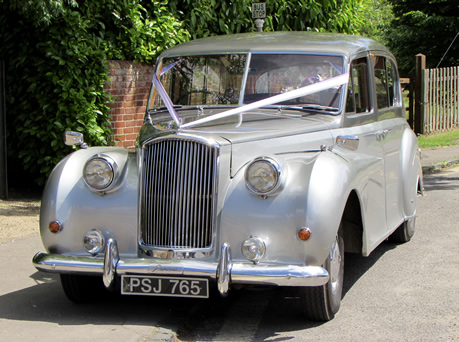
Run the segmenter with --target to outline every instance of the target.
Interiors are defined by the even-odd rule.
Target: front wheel
[[[61,283],[63,288],[64,292],[69,300],[75,303],[88,303],[98,299],[106,292],[104,287],[103,282],[101,277],[94,276],[90,276],[67,274],[60,274]]]
[[[323,266],[328,271],[330,278],[328,283],[322,286],[312,287],[300,287],[300,296],[306,317],[311,320],[322,321],[330,321],[338,311],[340,306],[342,295],[344,276],[344,241],[341,233],[342,229],[340,229],[331,248],[328,256]]]

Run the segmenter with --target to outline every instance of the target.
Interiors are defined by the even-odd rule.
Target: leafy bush
[[[69,0],[0,0],[0,59],[6,60],[7,134],[10,175],[19,175],[22,168],[38,184],[42,184],[58,161],[69,152],[69,147],[64,146],[62,136],[65,129],[82,132],[88,145],[108,145],[112,143],[112,131],[107,103],[108,95],[104,90],[104,85],[107,81],[107,60],[116,59],[152,63],[161,51],[190,38],[199,38],[212,35],[254,31],[251,15],[252,0],[219,1],[215,0],[89,0],[85,1]],[[365,0],[281,0],[267,2],[266,30],[310,30],[355,33],[362,22],[359,15],[360,3]]]
[[[104,85],[107,81],[107,60],[118,59],[152,62],[160,51],[188,38],[188,33],[181,28],[181,24],[170,15],[161,1],[149,1],[149,12],[137,1],[98,0],[81,2],[67,1],[0,1],[0,58],[6,61],[7,134],[10,174],[12,176],[20,174],[19,169],[25,169],[28,176],[32,176],[37,184],[42,185],[52,169],[69,151],[69,147],[64,146],[62,135],[65,130],[72,130],[84,133],[86,142],[90,145],[110,145],[112,132],[107,102],[108,95],[104,90]]]
[[[297,1],[283,0],[267,1],[267,17],[265,21],[265,31],[285,31],[296,30],[301,31],[308,30],[355,34],[362,25],[361,4],[363,0],[301,0]],[[246,0],[219,1],[215,0],[169,0],[170,6],[176,17],[183,21],[193,38],[200,38],[213,35],[255,31],[251,14],[252,0]]]

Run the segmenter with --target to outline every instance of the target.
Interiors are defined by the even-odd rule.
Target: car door
[[[402,184],[401,183],[401,141],[404,130],[406,127],[406,121],[403,115],[403,109],[398,75],[395,64],[390,58],[382,56],[373,57],[375,87],[376,99],[377,115],[379,127],[378,138],[381,142],[383,147],[384,155],[385,195],[387,229],[390,231],[397,227],[403,220],[403,205],[401,195]]]
[[[371,81],[370,62],[368,55],[363,57],[355,58],[351,63],[349,83],[343,127],[345,134],[354,136],[359,139],[359,146],[357,151],[350,156],[354,158],[352,162],[364,175],[365,183],[362,187],[359,194],[363,208],[364,239],[363,254],[371,250],[380,243],[386,233],[385,196],[384,161],[384,153],[382,143],[379,135],[380,127],[376,119],[376,114],[374,110],[374,97],[372,96],[373,82]]]

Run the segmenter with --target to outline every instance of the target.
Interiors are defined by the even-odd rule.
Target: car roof
[[[326,33],[310,32],[259,32],[254,33],[249,33],[215,36],[207,38],[199,39],[178,45],[162,53],[160,57],[169,57],[183,55],[197,55],[216,54],[257,52],[280,53],[314,53],[350,56],[366,51],[382,51],[387,54],[391,55],[389,51],[381,44],[371,39],[359,36]]]

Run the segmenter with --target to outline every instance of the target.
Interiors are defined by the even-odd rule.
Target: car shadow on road
[[[97,325],[136,325],[155,326],[172,307],[184,305],[190,306],[186,300],[165,298],[151,298],[115,295],[108,294],[91,303],[77,304],[70,302],[66,297],[62,289],[58,275],[37,272],[29,276],[36,281],[36,285],[0,296],[0,319],[52,323],[64,326],[68,325],[73,326],[81,325],[82,327],[88,324]]]
[[[209,299],[196,299],[113,295],[102,298],[98,302],[77,305],[71,302],[65,297],[57,275],[37,272],[30,276],[37,285],[0,296],[0,319],[52,323],[65,326],[106,325],[132,325],[157,326],[177,332],[180,341],[206,340],[211,341],[218,337],[224,327],[230,325],[252,326],[254,331],[250,332],[252,341],[279,341],[291,339],[287,337],[279,337],[279,333],[286,334],[290,331],[298,331],[319,326],[325,323],[308,321],[303,317],[301,304],[295,288],[282,288],[278,287],[233,289],[227,298],[222,298],[214,291]],[[345,256],[345,279],[343,297],[358,280],[386,253],[398,245],[386,242],[381,244],[368,258],[350,254]],[[241,332],[237,328],[233,333],[231,329],[226,334],[225,340],[234,340],[240,337]]]
[[[293,289],[284,288],[278,289],[276,294],[271,301],[270,307],[265,310],[263,321],[263,328],[259,329],[260,333],[254,341],[265,341],[267,338],[270,341],[282,341],[287,338],[275,338],[281,332],[297,331],[314,328],[328,323],[322,322],[309,321],[304,318],[301,304],[298,297]],[[345,265],[343,295],[343,299],[358,280],[363,277],[382,256],[393,249],[398,245],[387,241],[378,246],[367,258],[356,254],[345,254]],[[335,317],[336,321],[340,317]]]
[[[424,177],[424,191],[447,190],[456,190],[459,186],[459,177],[452,177],[447,174],[448,171],[442,171],[443,176],[436,174],[431,175]]]

